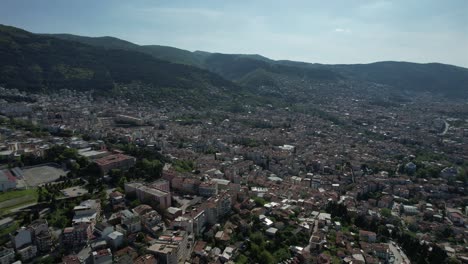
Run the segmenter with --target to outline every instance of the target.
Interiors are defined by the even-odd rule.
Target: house
[[[360,230],[359,233],[359,239],[366,242],[373,243],[376,241],[376,233],[370,231]]]
[[[67,255],[62,258],[62,263],[65,264],[81,264],[85,262],[77,256],[75,255]]]
[[[26,245],[31,244],[32,244],[32,235],[30,230],[24,227],[22,227],[12,234],[10,235],[12,243],[15,249],[17,249],[21,248]]]
[[[112,254],[110,249],[101,249],[103,250],[94,251],[91,253],[92,261],[93,264],[111,264],[113,263]]]
[[[0,170],[0,192],[3,192],[8,190],[15,189],[17,185],[17,180],[9,170]]]
[[[96,199],[97,200],[87,200],[82,202],[77,206],[75,206],[73,210],[75,214],[72,220],[73,225],[74,224],[83,223],[88,223],[92,225],[93,227],[97,222],[100,217],[101,209],[101,207],[100,200]]]
[[[106,239],[113,248],[116,249],[120,248],[123,244],[124,240],[124,236],[121,232],[115,231],[111,233],[107,236],[107,239]]]
[[[134,263],[134,258],[135,260],[138,256],[138,252],[133,248],[129,246],[126,247],[116,251],[114,251],[113,255],[114,259],[114,263],[121,264]]]
[[[417,167],[413,162],[410,162],[406,164],[405,167],[406,172],[411,175],[412,173],[413,175],[416,171]]]
[[[403,205],[401,206],[403,210],[402,211],[407,215],[414,215],[419,213],[419,211],[417,207],[415,206],[405,205]]]
[[[99,237],[104,238],[108,236],[108,235],[114,231],[114,227],[106,222],[102,222],[97,224],[94,226],[94,231]]]
[[[159,225],[162,221],[162,219],[161,215],[154,210],[152,210],[142,215],[141,216],[141,220],[142,228],[144,228],[146,230],[151,232],[155,226]]]
[[[374,251],[376,256],[381,259],[385,261],[387,263],[390,256],[390,252],[389,245],[387,244],[379,243],[381,244],[376,244],[374,247]]]
[[[228,247],[230,246],[226,247],[220,257],[220,258],[223,262],[227,262],[231,260],[234,254],[236,249],[233,247]]]
[[[153,211],[153,208],[150,206],[145,204],[141,204],[132,209],[132,210],[134,213],[141,216],[151,211]]]
[[[128,235],[129,234],[135,233],[141,231],[141,220],[139,215],[135,214],[128,210],[124,210],[120,212],[121,214],[121,225],[116,227],[118,230],[123,233]]]
[[[16,253],[20,255],[20,256],[23,261],[27,261],[37,256],[37,248],[35,245],[29,244],[31,245],[28,245],[16,250]]]
[[[447,212],[447,216],[455,225],[459,225],[460,226],[464,225],[464,216],[460,210],[455,209],[451,208],[447,208],[446,210]]]
[[[448,178],[453,178],[457,176],[459,172],[457,168],[451,167],[446,167],[440,172],[440,176],[443,178],[450,179]]]
[[[167,214],[169,219],[174,219],[182,215],[183,212],[182,209],[181,209],[177,207],[171,207],[167,208]]]
[[[133,263],[136,264],[156,264],[158,263],[156,258],[155,256],[150,254],[146,254],[146,255],[141,256],[135,259]]]
[[[266,234],[271,237],[274,237],[276,234],[278,230],[279,229],[272,227],[271,227],[266,230]]]
[[[15,259],[15,253],[13,249],[9,248],[1,247],[0,250],[0,264],[8,264],[12,263]]]
[[[190,217],[182,216],[177,217],[173,222],[172,220],[171,227],[171,228],[179,230],[184,230],[190,233],[193,233],[193,219]]]
[[[110,202],[114,209],[123,208],[125,207],[125,198],[123,194],[117,191],[113,191],[113,192],[109,194],[109,196]]]

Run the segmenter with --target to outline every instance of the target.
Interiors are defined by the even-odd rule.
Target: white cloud
[[[349,29],[347,28],[335,28],[335,30],[333,31],[340,33],[344,33],[349,34],[353,32]]]

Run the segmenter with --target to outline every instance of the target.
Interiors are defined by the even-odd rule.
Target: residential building
[[[73,224],[84,223],[88,223],[92,225],[93,226],[96,224],[100,217],[101,207],[100,200],[95,199],[97,200],[87,200],[80,203],[80,205],[74,207],[74,210],[73,208],[75,214],[72,220]]]
[[[3,192],[8,190],[15,189],[17,185],[17,180],[9,170],[0,170],[0,192]]]
[[[188,241],[187,232],[181,231],[166,230],[152,245],[147,248],[147,250],[156,256],[158,260],[158,263],[165,264],[174,264],[181,263],[185,262],[189,252],[190,246]]]
[[[146,255],[141,256],[135,259],[133,263],[136,264],[156,264],[158,263],[156,258],[155,256],[150,254],[146,254]]]
[[[32,243],[32,235],[30,230],[24,227],[22,227],[10,235],[14,248],[17,249],[21,248]]]
[[[370,231],[360,230],[359,233],[359,239],[366,242],[373,243],[376,241],[376,233]]]
[[[70,246],[74,246],[81,245],[87,243],[90,238],[91,240],[92,234],[92,228],[90,224],[86,223],[81,223],[77,224],[72,227],[68,227],[63,230],[62,235],[62,241],[65,245]]]
[[[33,242],[37,247],[38,250],[42,252],[47,252],[51,250],[52,248],[52,238],[51,234],[49,230],[47,221],[44,219],[38,219],[34,221],[28,226],[29,231],[30,230]]]
[[[172,202],[171,201],[171,193],[154,188],[146,185],[142,183],[125,183],[125,194],[136,195],[137,199],[141,202],[150,204],[154,206],[157,206],[162,209],[165,209],[171,206]]]
[[[110,249],[101,249],[103,250],[94,251],[91,253],[92,259],[92,263],[95,264],[113,264],[112,253]]]
[[[136,160],[134,157],[122,154],[118,153],[120,154],[114,154],[103,157],[96,160],[95,161],[95,162],[99,167],[101,171],[103,174],[107,174],[110,170],[114,169],[118,169],[125,170],[135,165]]]
[[[122,231],[128,235],[128,234],[135,233],[141,231],[141,220],[139,215],[135,214],[128,210],[125,210],[121,211],[121,227],[125,230],[119,230]]]
[[[34,245],[30,244],[30,245],[22,247],[22,248],[16,250],[17,254],[18,254],[21,256],[21,260],[26,261],[36,257],[37,253],[37,247]]]
[[[2,247],[1,249],[0,247],[0,264],[8,264],[12,263],[15,259],[15,252],[13,249],[9,248]]]
[[[96,235],[102,238],[104,238],[114,231],[114,227],[106,222],[102,222],[97,224],[94,226],[94,231]]]
[[[205,197],[209,197],[214,196],[218,194],[218,186],[217,182],[211,181],[207,181],[201,183],[198,188],[199,194],[201,196]]]
[[[124,240],[124,234],[120,233],[122,232],[114,231],[107,236],[107,240],[112,247],[112,248],[116,249],[120,248],[123,244]]]

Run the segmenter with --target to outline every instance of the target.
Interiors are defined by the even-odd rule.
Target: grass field
[[[26,190],[21,190],[9,191],[1,193],[0,194],[0,203],[4,201],[9,200],[23,196],[34,196],[37,200],[37,194],[36,189],[28,189]]]
[[[10,191],[2,193],[0,193],[0,215],[5,213],[12,209],[37,202],[38,196],[36,189],[27,189],[29,190],[24,190]]]
[[[2,244],[6,243],[9,239],[8,234],[9,234],[15,231],[19,228],[19,226],[17,222],[13,222],[15,223],[10,226],[1,230],[0,231],[0,244]]]

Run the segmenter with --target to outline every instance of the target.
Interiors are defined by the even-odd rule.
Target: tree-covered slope
[[[261,78],[256,78],[252,76],[258,72],[284,75],[286,77],[292,77],[311,78],[333,80],[338,79],[340,75],[327,69],[313,69],[305,67],[299,67],[280,64],[272,60],[257,54],[228,54],[214,53],[199,51],[192,52],[185,50],[171,47],[154,45],[146,45],[140,46],[120,39],[108,37],[98,37],[94,38],[64,34],[57,34],[52,36],[63,39],[76,41],[90,45],[110,49],[121,49],[137,51],[153,56],[155,58],[172,62],[196,66],[210,71],[220,75],[225,78],[234,81],[246,80],[248,75],[260,81]],[[247,85],[250,83],[242,82]]]
[[[423,91],[444,95],[450,97],[463,97],[468,98],[468,69],[451,65],[436,63],[429,63],[425,64],[415,63],[387,61],[389,62],[379,62],[368,64],[340,65],[326,66],[335,70],[351,78],[388,85],[399,90],[414,91],[418,92]]]
[[[199,71],[195,75],[205,76],[202,80],[210,79],[210,84],[213,80],[218,87],[224,78],[235,82],[256,93],[260,86],[264,90],[268,87],[279,88],[283,94],[287,92],[292,83],[295,89],[303,89],[305,93],[310,86],[317,82],[325,82],[332,83],[339,80],[349,80],[355,83],[373,83],[382,84],[390,88],[397,94],[404,91],[417,92],[428,92],[451,97],[468,98],[468,69],[454,66],[434,63],[425,64],[402,62],[381,62],[366,64],[332,65],[279,60],[275,61],[259,55],[233,54],[224,54],[199,51],[192,52],[171,47],[153,45],[141,46],[117,38],[107,37],[93,38],[62,34],[53,36],[57,38],[76,41],[92,46],[107,49],[107,54],[103,57],[105,61],[114,55],[116,49],[143,53],[157,59],[158,63],[162,64],[161,60],[182,64],[196,66]],[[158,85],[167,85],[165,77],[159,78],[158,74],[153,73],[154,77],[149,76],[147,69],[134,69],[133,74],[139,74],[137,79],[150,80]],[[170,84],[186,85],[180,76],[185,76],[188,68],[191,76],[196,72],[193,67],[187,68],[172,65],[169,72],[176,73],[179,77],[171,80]],[[125,72],[123,76],[114,77],[111,73],[96,67],[95,71],[99,81],[110,75],[112,78],[128,80]],[[27,79],[34,75],[35,67],[19,74]],[[150,63],[147,57],[143,58],[136,55],[132,63],[137,58],[141,59],[143,64]],[[198,69],[204,69],[216,74],[208,77],[207,73]],[[113,64],[114,72],[120,69]],[[118,54],[123,57],[123,52]],[[300,83],[304,83],[303,88]]]
[[[220,100],[238,96],[241,88],[235,84],[211,72],[191,66],[173,63],[157,59],[144,53],[132,51],[127,49],[101,48],[43,35],[33,34],[17,28],[5,26],[0,26],[0,85],[10,88],[36,92],[46,92],[66,88],[78,90],[92,90],[101,94],[107,94],[114,91],[117,84],[124,84],[141,83],[153,98],[160,96],[165,98],[175,97],[182,97],[192,93],[195,97],[194,102],[197,98],[203,102]]]

